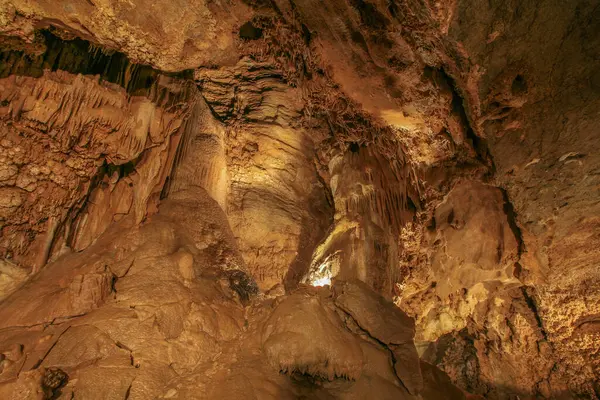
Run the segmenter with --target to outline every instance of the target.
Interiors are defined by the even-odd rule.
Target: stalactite
[[[61,193],[52,205],[35,192],[26,205],[33,218],[47,209],[54,209],[57,214],[52,225],[42,230],[39,222],[31,220],[26,223],[7,221],[4,228],[8,234],[2,242],[2,252],[38,269],[44,265],[53,248],[59,249],[65,241],[72,243],[71,239],[64,236],[64,231],[74,232],[66,224],[84,225],[87,194],[94,190],[96,186],[85,189],[80,185],[83,180],[94,181],[95,168],[92,164],[102,162],[115,166],[139,162],[140,155],[154,147],[177,146],[177,141],[171,140],[177,133],[188,112],[188,99],[192,99],[197,91],[194,83],[185,78],[186,73],[162,74],[148,66],[133,64],[122,53],[104,52],[79,39],[64,41],[47,32],[43,32],[47,50],[43,55],[33,55],[14,50],[0,51],[0,75],[5,89],[0,95],[3,104],[7,101],[11,130],[26,132],[34,146],[52,146],[39,162],[42,167],[46,158],[58,163],[50,167],[48,189]],[[146,216],[146,207],[153,207],[151,197],[162,188],[169,172],[152,170],[157,176],[148,177],[149,182],[157,182],[158,188],[150,187],[136,203],[136,216]],[[30,246],[43,247],[40,257],[29,256],[27,252]],[[103,231],[91,222],[92,233],[85,240],[92,240]],[[61,244],[54,245],[52,232],[57,229]],[[44,237],[36,238],[35,232],[47,232]],[[117,200],[109,205],[119,207]],[[168,169],[169,155],[164,168]],[[26,235],[19,232],[28,230]]]
[[[375,188],[368,194],[357,194],[346,200],[346,213],[351,214],[363,214],[371,211],[389,225],[392,231],[398,233],[401,227],[405,222],[405,213],[407,205],[408,187],[415,188],[416,174],[405,164],[400,162],[401,157],[391,162],[379,153],[378,148],[360,147],[358,153],[350,152],[343,157],[343,161],[337,161],[331,165],[332,171],[348,168],[361,176],[360,180],[364,185]]]

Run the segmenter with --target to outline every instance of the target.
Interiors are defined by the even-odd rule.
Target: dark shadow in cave
[[[478,136],[473,129],[469,115],[465,106],[465,101],[459,90],[454,78],[449,75],[442,67],[438,69],[430,67],[426,67],[424,71],[423,78],[432,80],[441,90],[450,92],[452,96],[451,109],[451,113],[458,117],[461,123],[466,129],[466,135],[481,162],[485,165],[490,165],[492,174],[494,169],[493,162],[486,139]]]
[[[37,78],[42,76],[45,70],[55,71],[60,70],[74,74],[91,75],[99,75],[101,80],[116,84],[126,89],[130,95],[145,95],[148,89],[152,87],[160,75],[165,75],[185,79],[192,79],[193,75],[192,70],[187,70],[177,73],[164,73],[147,65],[132,63],[124,53],[107,51],[99,48],[87,41],[77,38],[70,40],[64,40],[53,34],[48,30],[42,30],[36,33],[42,36],[47,50],[39,55],[31,54],[18,50],[9,50],[1,49],[0,54],[0,78],[5,78],[11,75],[29,76]]]

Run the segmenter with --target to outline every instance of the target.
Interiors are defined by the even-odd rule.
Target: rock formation
[[[5,399],[281,399],[600,398],[600,201],[600,130],[600,7],[597,1],[365,0],[234,0],[228,1],[0,0],[0,398]]]

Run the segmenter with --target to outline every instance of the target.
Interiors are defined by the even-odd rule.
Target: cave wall
[[[593,1],[439,1],[333,1],[158,2],[74,1],[57,6],[47,1],[24,2],[5,0],[0,3],[1,62],[0,69],[0,217],[2,221],[0,287],[6,297],[26,281],[42,281],[47,262],[62,260],[64,270],[80,268],[60,257],[76,257],[107,238],[116,223],[124,230],[151,223],[153,216],[168,218],[172,228],[156,228],[166,240],[187,223],[186,254],[169,246],[185,279],[194,281],[204,266],[242,292],[241,302],[261,293],[282,294],[303,283],[328,283],[333,278],[362,280],[416,319],[415,338],[421,358],[442,368],[460,388],[491,398],[517,396],[598,396],[598,272],[598,178],[596,156],[598,152],[598,5]],[[73,307],[94,308],[110,296],[112,275],[101,268],[66,291],[92,292],[91,299],[77,300]],[[57,310],[69,301],[56,297]]]
[[[519,263],[521,270],[519,279],[528,286],[543,330],[560,360],[554,368],[568,372],[572,384],[591,393],[599,389],[583,382],[597,381],[599,363],[594,349],[599,333],[593,328],[598,309],[598,275],[595,267],[598,242],[598,203],[594,191],[598,184],[595,156],[599,145],[597,123],[599,106],[598,93],[598,53],[599,9],[597,3],[585,1],[562,3],[544,1],[540,2],[502,2],[487,4],[476,2],[468,7],[459,4],[449,31],[449,36],[461,42],[476,68],[481,72],[474,103],[478,111],[472,120],[487,139],[496,170],[495,183],[505,189],[515,212],[523,247]]]
[[[149,67],[132,65],[122,54],[108,55],[87,51],[88,45],[84,41],[64,42],[49,33],[45,35],[48,51],[40,56],[30,56],[14,50],[3,53],[2,103],[3,169],[2,185],[3,197],[2,256],[38,271],[53,253],[65,246],[78,250],[86,248],[114,221],[131,214],[136,224],[142,221],[151,202],[157,200],[177,146],[176,137],[187,112],[184,102],[190,99],[189,87],[174,78],[160,75]]]

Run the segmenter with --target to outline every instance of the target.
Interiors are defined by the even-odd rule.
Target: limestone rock
[[[266,323],[263,333],[263,347],[270,361],[281,371],[290,375],[299,374],[305,374],[320,379],[333,380],[337,378],[352,380],[359,380],[362,370],[364,361],[362,352],[358,343],[350,334],[345,331],[340,321],[334,313],[321,305],[318,296],[304,296],[297,294],[287,298],[278,305]]]
[[[0,260],[0,300],[2,300],[19,287],[19,285],[25,281],[27,277],[27,273],[24,269],[17,266],[6,260]]]
[[[366,331],[371,337],[388,346],[393,355],[394,367],[397,375],[411,394],[416,395],[423,389],[423,381],[419,365],[419,358],[415,347],[412,341],[414,336],[414,321],[392,303],[386,300],[381,296],[369,289],[367,285],[359,281],[342,282],[335,282],[334,288],[336,295],[335,302],[341,309],[350,314],[360,327]]]
[[[259,399],[404,398],[555,398],[600,398],[599,318],[600,312],[598,165],[599,55],[599,8],[595,1],[409,0],[234,0],[228,1],[0,0],[0,398],[255,398]],[[296,373],[280,374],[282,365]]]

